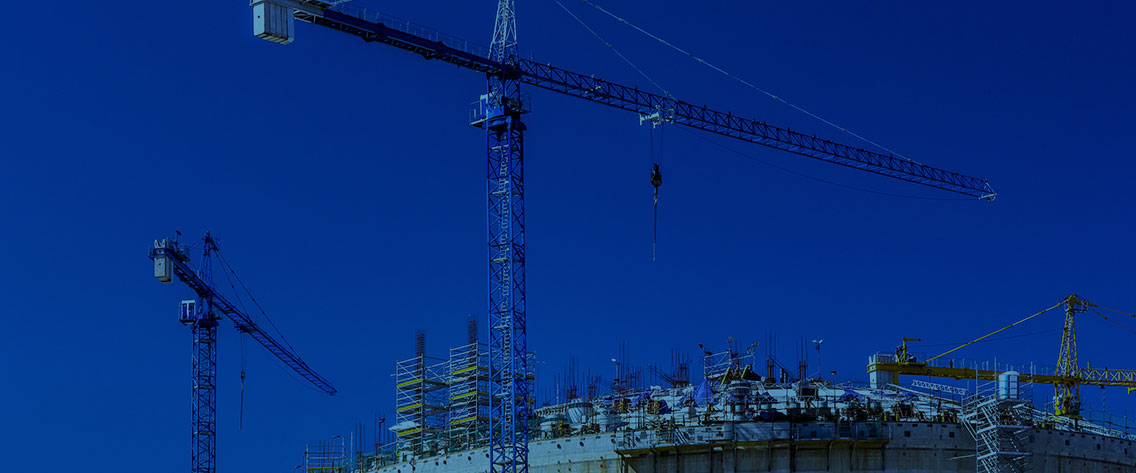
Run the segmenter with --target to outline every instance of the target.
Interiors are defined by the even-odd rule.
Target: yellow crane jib
[[[1080,413],[1079,386],[1085,385],[1128,387],[1128,393],[1136,392],[1136,370],[1096,369],[1087,364],[1083,369],[1078,364],[1075,323],[1077,315],[1100,307],[1073,294],[1051,307],[1027,317],[940,354],[920,362],[908,351],[907,342],[922,340],[904,337],[901,344],[896,350],[894,361],[883,355],[874,355],[868,366],[874,384],[885,383],[898,384],[900,375],[938,377],[956,379],[974,379],[988,381],[997,380],[1000,371],[948,366],[931,366],[933,361],[1060,307],[1065,306],[1065,315],[1056,373],[1051,375],[1019,374],[1021,382],[1053,385],[1055,389],[1054,404],[1054,413],[1060,416],[1078,418]],[[1101,308],[1133,317],[1136,315],[1110,309]],[[1116,325],[1120,324],[1097,312],[1101,317]]]

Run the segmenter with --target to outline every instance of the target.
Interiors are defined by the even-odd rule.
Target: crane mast
[[[1079,384],[1076,380],[1079,374],[1075,328],[1076,314],[1086,311],[1086,303],[1075,295],[1071,295],[1064,301],[1065,309],[1065,315],[1061,341],[1059,351],[1057,369],[1055,374],[1063,379],[1062,383],[1055,384],[1054,410],[1057,415],[1078,416],[1080,412]]]
[[[210,293],[199,294],[198,304],[191,300],[182,301],[179,316],[180,321],[191,328],[193,341],[192,378],[192,426],[191,430],[192,444],[191,473],[212,473],[216,471],[216,401],[217,329],[220,318],[213,310],[213,298]],[[203,241],[204,245],[202,263],[198,271],[198,277],[209,286],[213,285],[212,262],[212,252],[217,249],[216,243],[207,232]]]
[[[479,102],[480,108],[470,124],[484,128],[487,145],[487,196],[489,363],[490,408],[489,423],[490,462],[492,473],[526,473],[528,464],[528,398],[525,286],[525,229],[523,137],[525,126],[520,118],[525,109],[521,94],[519,77],[514,66],[488,75],[488,90]],[[513,0],[499,0],[489,59],[504,65],[516,64],[517,40]]]

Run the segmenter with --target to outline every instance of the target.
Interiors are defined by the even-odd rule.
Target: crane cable
[[[233,276],[260,312],[263,317],[269,324],[276,333],[284,345],[294,352],[295,350],[275,325],[267,314],[233,269],[232,266],[223,255],[219,249],[215,251],[222,262],[222,264]],[[298,385],[317,392],[324,392],[305,380],[297,376],[297,373],[283,362],[279,357],[274,356],[270,358],[278,369],[279,369],[287,376],[296,381]],[[234,286],[234,291],[236,294],[244,312],[250,312],[243,306],[243,302],[240,298]]]
[[[1133,330],[1117,322],[1106,316],[1098,311],[1092,311],[1105,320],[1131,333],[1136,334],[1136,331]],[[1122,312],[1113,310],[1115,312],[1131,316],[1136,317],[1136,315],[1124,313]],[[1113,309],[1109,309],[1105,308],[1107,310],[1111,310]]]
[[[654,136],[654,129],[655,125],[653,122],[650,129],[650,143],[649,147],[653,168],[651,174],[651,183],[654,189],[653,200],[653,230],[652,253],[652,262],[656,261],[657,236],[658,222],[658,195],[662,180],[660,168],[662,157],[663,133],[662,128],[660,128],[659,148],[658,156],[655,155]]]
[[[244,383],[246,376],[247,338],[247,332],[240,330],[240,381],[241,385],[240,392],[239,430],[243,430]],[[235,278],[237,276],[230,266],[226,262],[222,262],[222,266],[229,271],[222,271],[241,307],[243,311],[248,312],[239,291],[236,290],[233,279],[228,276],[231,272]],[[220,255],[218,250],[218,257]]]
[[[905,156],[863,136],[792,103],[745,80],[691,53],[640,27],[588,0],[580,0],[584,3],[620,22],[659,42],[726,76],[806,115],[830,126],[840,131],[872,145],[893,155],[915,164],[919,163]]]
[[[973,199],[926,197],[875,191],[811,176],[779,166],[715,141],[689,130],[682,129],[687,133],[731,152],[785,172],[812,180],[857,191],[893,197],[927,200],[952,201],[969,201]],[[558,0],[552,0],[586,30],[622,60],[674,102],[679,102],[670,92],[649,75],[645,71],[623,54]],[[807,114],[815,116],[809,112],[738,78],[695,56],[655,36],[595,5],[585,0],[581,0],[586,3],[630,26],[637,29],[667,45],[680,51],[711,67],[752,87]],[[911,162],[915,162],[906,157],[887,148],[879,145],[821,118],[816,117],[820,120]],[[660,115],[665,111],[660,111]]]
[[[677,103],[677,99],[672,96],[668,90],[663,87],[650,76],[613,46],[613,45],[602,37],[584,22],[576,15],[558,0],[552,0],[559,6],[583,27],[626,63],[638,72],[642,76],[660,90],[669,98]]]
[[[1051,307],[1022,319],[1004,327],[955,348],[931,358],[924,360],[924,363],[928,363],[934,360],[978,342],[991,336],[1018,325],[1043,314],[1048,312],[1065,304],[1064,300]]]
[[[1098,311],[1094,310],[1097,315],[1125,330],[1136,335],[1136,332],[1129,328],[1111,319]],[[1136,314],[1129,313],[1101,306],[1093,305],[1093,307],[1103,309],[1123,315],[1125,315],[1136,318]],[[1136,387],[1128,387],[1128,393],[1130,394],[1136,391]],[[1101,385],[1102,390],[1105,385]]]
[[[653,162],[653,167],[651,175],[651,182],[654,188],[653,209],[654,214],[653,221],[652,261],[656,261],[657,237],[657,217],[658,189],[662,182],[660,167],[662,140],[662,132],[660,128],[660,159],[655,159],[653,130],[655,126],[666,121],[666,110],[658,110],[658,120],[652,120],[651,143],[650,155]],[[586,30],[639,74],[662,92],[668,98],[674,102],[679,102],[668,90],[622,53],[558,0],[552,0]]]
[[[219,250],[216,250],[217,255],[221,261],[237,281],[253,303],[258,309],[265,319],[273,329],[284,344],[290,349],[294,351],[295,350],[275,325],[259,303],[248,289],[224,256]]]
[[[247,347],[247,333],[242,332],[240,336],[240,359],[241,363],[240,380],[241,380],[240,395],[239,424],[239,430],[243,430],[243,417],[244,399],[245,387],[246,369]]]
[[[1129,313],[1105,307],[1094,305],[1094,307],[1095,307],[1113,312],[1118,314],[1125,315],[1136,318],[1136,314]]]
[[[1021,334],[987,339],[986,341],[1002,341],[1048,334],[1062,331],[1062,328],[1054,328],[1050,329],[1044,330]],[[952,342],[950,343],[946,343],[928,344],[922,343],[918,346],[922,348],[945,347],[953,347],[965,342]]]

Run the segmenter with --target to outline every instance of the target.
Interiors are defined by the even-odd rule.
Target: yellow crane
[[[1082,369],[1078,363],[1075,324],[1077,315],[1091,310],[1106,320],[1127,330],[1132,331],[1109,318],[1095,309],[1102,309],[1133,317],[1136,315],[1100,307],[1074,295],[1069,296],[1058,304],[924,361],[919,361],[907,351],[907,342],[922,340],[904,337],[902,344],[896,351],[896,359],[892,362],[873,362],[868,365],[868,373],[891,373],[892,384],[898,384],[900,375],[941,377],[956,379],[996,380],[1000,372],[992,370],[982,370],[951,366],[933,366],[929,364],[935,360],[1060,307],[1065,306],[1065,315],[1056,373],[1051,375],[1020,374],[1020,381],[1054,385],[1055,390],[1054,403],[1054,413],[1059,416],[1080,418],[1079,385],[1119,386],[1127,387],[1129,393],[1136,391],[1136,370],[1124,370],[1105,368],[1093,368],[1089,363]]]

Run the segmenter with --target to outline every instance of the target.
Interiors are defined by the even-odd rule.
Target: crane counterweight
[[[172,270],[167,256],[162,255],[154,259],[154,276],[160,281],[164,283],[172,282]]]
[[[294,10],[279,2],[255,1],[251,4],[253,11],[254,33],[256,37],[280,44],[288,44],[293,41],[294,21]]]

